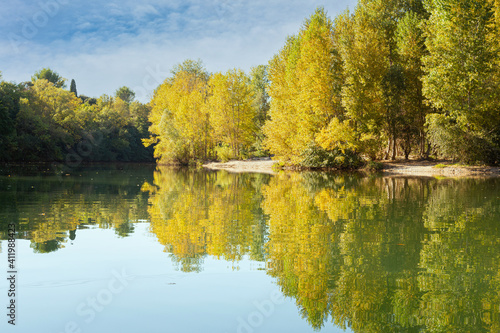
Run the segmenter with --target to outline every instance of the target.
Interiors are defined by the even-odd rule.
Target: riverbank
[[[278,161],[274,161],[269,158],[262,158],[260,159],[256,159],[240,161],[231,161],[223,163],[219,163],[215,162],[203,165],[203,167],[208,169],[215,170],[225,170],[230,172],[239,173],[247,172],[254,173],[262,173],[273,174],[277,173],[273,169],[274,164],[278,163]]]
[[[389,162],[382,162],[383,167],[381,172],[386,175],[403,175],[412,176],[435,177],[464,177],[487,176],[496,177],[500,176],[500,167],[474,166],[468,166],[460,165],[447,161],[401,161]],[[224,170],[236,173],[248,172],[274,174],[276,173],[273,169],[273,165],[279,162],[266,158],[258,159],[241,161],[231,161],[223,163],[211,163],[203,165],[205,168],[213,170]]]
[[[394,162],[383,162],[383,173],[389,175],[409,175],[413,176],[442,177],[475,177],[479,176],[484,177],[496,177],[500,176],[500,167],[478,166],[467,166],[453,163],[449,161],[396,161]]]

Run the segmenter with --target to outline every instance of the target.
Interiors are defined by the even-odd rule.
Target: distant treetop
[[[35,81],[40,79],[44,79],[47,80],[52,83],[57,87],[60,88],[66,88],[66,79],[62,78],[58,73],[54,71],[49,68],[44,68],[34,73],[36,74],[34,74],[30,80]]]

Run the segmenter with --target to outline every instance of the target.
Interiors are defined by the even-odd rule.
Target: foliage
[[[201,64],[186,60],[183,64],[176,66],[172,72],[174,76],[166,79],[164,83],[158,87],[151,102],[152,110],[149,120],[152,124],[149,130],[153,136],[143,141],[148,145],[155,143],[155,157],[162,163],[174,163],[187,164],[193,160],[207,160],[214,156],[213,148],[214,144],[208,111],[205,105],[208,94],[208,73],[202,68]]]
[[[28,85],[22,84],[17,85],[5,82],[0,82],[0,124],[2,131],[0,138],[1,161],[58,161],[65,162],[65,165],[84,161],[153,161],[152,148],[144,147],[141,140],[149,135],[148,130],[149,107],[137,102],[127,103],[120,99],[103,96],[98,99],[91,99],[84,96],[76,97],[76,84],[74,91],[68,91],[41,77],[46,76],[60,83],[62,79],[52,70],[37,72],[35,81]]]
[[[135,92],[134,92],[129,88],[125,86],[123,86],[116,90],[115,95],[115,97],[119,98],[127,103],[131,103],[135,98]]]
[[[310,168],[324,168],[347,169],[355,169],[362,166],[363,162],[360,156],[353,151],[348,149],[342,150],[339,148],[335,148],[332,150],[326,150],[316,145],[311,145],[302,154],[303,159],[300,164],[300,166]]]
[[[384,165],[380,162],[373,161],[369,161],[366,165],[366,169],[372,172],[382,171],[384,167]]]
[[[240,70],[230,70],[225,74],[219,73],[213,74],[209,81],[210,91],[210,96],[206,105],[209,113],[210,122],[215,140],[227,144],[237,158],[242,158],[242,151],[249,148],[253,143],[255,139],[255,126],[256,108],[252,105],[253,93],[250,86],[250,79]]]
[[[499,163],[500,159],[500,148],[497,143],[497,137],[481,135],[481,133],[471,130],[466,127],[462,126],[455,120],[453,116],[447,116],[443,114],[429,114],[427,118],[428,137],[436,149],[441,155],[470,164],[480,161],[493,165]]]
[[[66,79],[62,78],[58,73],[54,71],[49,68],[44,68],[34,73],[31,79],[34,83],[37,80],[44,79],[52,83],[55,87],[60,88],[65,88],[66,84],[65,83]]]
[[[203,161],[212,160],[218,157],[224,160],[231,157],[244,158],[254,142],[260,125],[256,120],[258,116],[258,105],[254,102],[256,88],[252,84],[250,79],[243,71],[235,69],[224,73],[217,73],[209,75],[200,61],[185,60],[185,62],[174,67],[172,71],[173,77],[167,79],[156,91],[151,103],[152,107],[150,132],[152,136],[144,143],[148,144],[155,143],[155,156],[162,163],[171,163],[188,164],[192,161]],[[266,80],[260,79],[261,91]]]
[[[423,81],[424,93],[431,103],[442,112],[427,118],[429,130],[429,138],[442,155],[467,162],[483,161],[491,164],[498,163],[500,115],[497,103],[500,90],[499,79],[499,68],[498,27],[494,19],[498,9],[492,1],[446,1],[437,3],[430,1],[425,4],[431,14],[426,27],[428,55],[423,58],[425,74]]]
[[[77,96],[78,97],[76,85],[76,83],[74,79],[72,79],[71,82],[70,87],[70,91],[76,95],[74,96]]]
[[[250,79],[250,83],[254,96],[253,101],[253,105],[256,111],[254,122],[256,127],[255,136],[255,140],[252,146],[252,154],[259,157],[268,155],[269,154],[264,145],[265,135],[262,128],[265,122],[269,120],[269,116],[268,115],[270,107],[270,97],[267,90],[270,82],[268,76],[268,67],[265,65],[261,65],[254,67],[252,67],[249,75]]]
[[[221,144],[215,147],[215,151],[217,155],[221,162],[226,162],[230,160],[235,158],[235,154],[234,152],[228,144]]]
[[[269,112],[269,119],[264,126],[265,145],[276,158],[290,164],[299,164],[303,153],[321,130],[327,126],[332,117],[340,116],[342,112],[339,99],[340,75],[339,59],[333,41],[333,23],[327,16],[325,11],[320,8],[306,21],[298,35],[289,38],[285,46],[269,63],[269,78],[271,82],[269,89],[269,94],[271,98],[271,106]]]

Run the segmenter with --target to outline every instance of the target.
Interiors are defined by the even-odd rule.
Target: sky
[[[48,67],[67,79],[68,88],[71,79],[75,79],[79,94],[95,97],[105,94],[112,95],[120,86],[127,86],[134,90],[139,101],[145,102],[149,100],[154,89],[168,77],[173,66],[187,59],[201,59],[208,71],[214,72],[240,68],[248,72],[252,66],[266,64],[283,46],[287,36],[297,33],[306,18],[311,15],[318,6],[323,6],[332,18],[348,9],[353,10],[357,0],[342,0],[321,2],[302,0],[146,0],[0,0],[0,69],[4,80],[18,83],[29,80],[36,71]]]

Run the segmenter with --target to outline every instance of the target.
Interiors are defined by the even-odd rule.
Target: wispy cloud
[[[97,97],[103,93],[112,94],[119,86],[144,87],[143,82],[148,75],[148,69],[160,67],[166,70],[187,58],[202,59],[211,72],[237,67],[247,70],[252,66],[267,62],[283,44],[287,35],[297,32],[305,18],[320,4],[309,1],[289,0],[256,0],[252,1],[234,0],[184,0],[149,0],[138,2],[134,0],[111,1],[95,0],[84,1],[50,0],[27,4],[23,1],[14,0],[3,6],[0,16],[0,68],[5,79],[19,82],[29,79],[34,72],[43,67],[50,67],[68,79],[75,78],[80,93]],[[354,8],[355,0],[343,0],[324,6],[332,17],[349,7]],[[24,34],[30,25],[37,31],[28,36]],[[141,96],[141,100],[146,101],[148,96]],[[52,13],[43,8],[52,8]]]

